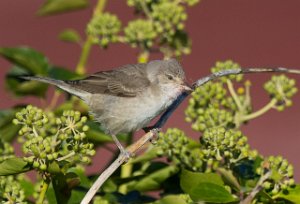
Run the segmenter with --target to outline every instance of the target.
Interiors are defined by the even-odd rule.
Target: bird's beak
[[[187,82],[183,82],[182,85],[182,86],[184,90],[185,91],[189,93],[193,91],[194,89],[193,90],[192,86],[190,86]]]

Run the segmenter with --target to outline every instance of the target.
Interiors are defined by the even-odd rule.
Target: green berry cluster
[[[28,203],[25,199],[25,193],[20,184],[18,180],[15,176],[0,176],[0,203],[7,204],[16,204],[16,203],[20,204],[24,204]]]
[[[13,120],[13,123],[23,125],[19,132],[20,140],[23,144],[22,149],[25,154],[24,160],[30,163],[35,168],[41,171],[47,171],[50,164],[54,161],[59,162],[66,161],[71,165],[75,165],[80,162],[87,163],[91,161],[90,157],[94,155],[95,151],[93,148],[93,144],[86,141],[86,136],[85,132],[88,130],[88,126],[84,125],[87,119],[84,115],[82,118],[80,113],[76,111],[65,111],[61,117],[56,117],[53,113],[49,112],[45,113],[40,109],[29,105],[16,114],[16,119]]]
[[[154,4],[152,7],[152,11],[151,15],[153,19],[156,30],[159,34],[163,35],[166,40],[170,42],[172,39],[177,30],[182,30],[184,27],[184,22],[187,18],[187,15],[183,6],[179,5],[177,5],[171,2],[165,1],[165,2],[158,4]]]
[[[261,163],[261,164],[259,168],[256,169],[257,174],[261,176],[264,175],[267,171],[271,171],[271,175],[269,179],[266,180],[263,184],[264,189],[269,193],[272,195],[278,194],[280,191],[289,189],[288,188],[288,187],[292,187],[295,185],[295,181],[293,178],[294,173],[293,172],[293,165],[289,164],[287,160],[282,158],[281,156],[271,156],[267,158]]]
[[[109,43],[118,41],[118,37],[117,35],[120,30],[121,26],[121,23],[117,16],[109,13],[103,13],[103,14],[93,17],[87,26],[87,33],[94,37],[94,43],[99,44],[103,47],[107,47]]]
[[[234,112],[230,109],[232,108],[236,109],[236,107],[231,105],[233,104],[226,95],[227,93],[226,89],[224,88],[222,83],[218,82],[210,82],[198,88],[191,94],[192,96],[190,100],[189,99],[189,104],[185,112],[186,116],[186,121],[192,122],[192,128],[197,131],[201,131],[202,132],[208,128],[218,126],[222,126],[226,127],[232,124],[234,117]]]
[[[159,140],[158,139],[157,144],[160,148],[160,150],[156,153],[159,155],[164,155],[170,158],[175,155],[185,154],[183,153],[185,153],[187,149],[186,149],[188,142],[188,140],[184,132],[176,128],[170,128],[164,133],[160,133]]]
[[[214,169],[216,164],[218,166],[223,166],[229,168],[231,164],[235,163],[241,159],[248,158],[252,159],[257,156],[257,152],[250,150],[249,144],[247,142],[247,137],[243,135],[240,131],[231,130],[227,130],[222,127],[214,127],[216,128],[207,129],[204,133],[200,140],[202,147],[202,151],[206,160],[208,161],[208,171],[210,168]]]
[[[188,137],[186,136],[184,132],[176,128],[170,128],[164,133],[160,133],[160,136],[157,145],[160,149],[156,152],[158,156],[165,156],[176,164],[192,170],[197,171],[201,170],[202,166],[202,159],[201,161],[202,155],[200,149],[196,148],[190,148],[189,143]]]
[[[272,76],[271,80],[265,83],[264,85],[264,89],[269,93],[270,97],[275,99],[278,101],[277,102],[276,106],[277,110],[281,111],[288,107],[292,105],[292,101],[291,99],[295,94],[298,91],[296,87],[295,88],[296,83],[294,79],[291,79],[286,76],[282,74],[283,75],[276,76]]]
[[[1,162],[9,158],[15,157],[14,153],[14,149],[10,144],[6,142],[1,139],[0,140],[0,162]]]
[[[239,64],[232,61],[232,60],[228,60],[223,62],[220,61],[216,62],[215,66],[211,68],[211,72],[214,73],[224,70],[235,69],[239,69],[240,67],[240,65]],[[226,82],[227,79],[234,80],[238,82],[239,82],[243,79],[243,75],[241,74],[237,75],[232,75],[220,78],[220,79],[222,82]]]
[[[154,29],[153,22],[148,20],[138,19],[137,20],[131,21],[129,22],[127,27],[124,29],[125,35],[125,40],[133,47],[140,46],[138,47],[148,48],[152,47],[153,43],[153,41],[157,36],[157,34]]]

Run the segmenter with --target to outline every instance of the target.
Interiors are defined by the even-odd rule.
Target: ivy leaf
[[[22,188],[25,192],[25,196],[28,197],[34,196],[33,195],[35,192],[34,183],[33,185],[32,181],[26,179],[22,179],[18,181],[20,184]]]
[[[128,186],[128,189],[131,190],[136,190],[140,192],[150,191],[153,190],[157,190],[166,179],[167,179],[178,172],[178,167],[174,166],[168,166],[159,169],[149,174],[145,177],[133,183],[132,185]]]
[[[27,162],[25,162],[22,158],[18,158],[16,157],[14,158],[10,158],[5,160],[0,163],[0,176],[4,176],[17,174],[29,171],[31,169]]]
[[[44,97],[47,89],[47,85],[32,81],[26,81],[17,77],[24,75],[39,75],[46,76],[50,68],[47,58],[41,53],[31,48],[26,47],[6,48],[2,47],[4,48],[0,48],[0,54],[14,65],[12,69],[7,73],[6,78],[6,87],[17,96],[33,95],[40,97]]]
[[[167,196],[166,196],[159,200],[153,203],[154,204],[187,204],[186,202],[181,196],[177,195],[169,195]]]
[[[86,0],[47,0],[38,11],[37,14],[41,16],[43,16],[57,14],[72,11],[82,9],[87,7],[88,5],[88,1]]]
[[[5,141],[8,142],[12,141],[17,134],[20,128],[20,126],[18,125],[14,125],[12,122],[12,121],[15,117],[16,110],[12,109],[8,109],[6,110],[1,110],[0,113],[0,138]]]
[[[276,198],[282,198],[286,200],[291,201],[293,203],[300,203],[300,185],[296,185],[294,188],[290,188],[286,191],[281,191],[280,194],[276,195]]]
[[[183,191],[190,195],[191,198],[196,202],[201,201],[217,203],[226,203],[236,201],[236,198],[235,198],[228,192],[224,186],[224,184],[222,178],[218,174],[214,173],[198,173],[185,170],[183,170],[181,174],[180,183],[181,187]]]
[[[8,90],[12,92],[17,96],[24,96],[31,95],[41,97],[45,97],[48,85],[46,84],[35,81],[27,81],[20,78],[19,77],[23,75],[28,75],[30,74],[23,69],[23,68],[16,66],[15,66],[7,73],[6,78],[6,86]]]
[[[191,187],[193,187],[197,186],[201,183],[207,182],[217,184],[215,185],[223,186],[224,184],[223,180],[222,179],[218,174],[214,173],[198,173],[185,170],[183,170],[181,174],[180,183],[181,186],[184,191],[188,193],[191,189]]]
[[[66,29],[59,34],[59,39],[66,42],[70,42],[77,43],[81,41],[81,38],[79,34],[76,30],[72,29]]]
[[[9,61],[15,65],[16,65],[25,72],[31,75],[46,75],[48,71],[49,67],[48,61],[46,57],[41,53],[33,49],[28,47],[24,47],[8,48],[3,47],[1,48],[0,49],[0,55],[1,55]]]
[[[216,203],[227,203],[237,201],[237,199],[230,194],[224,187],[213,183],[203,182],[205,183],[200,183],[200,184],[194,187],[191,187],[191,192],[190,190],[189,194],[193,201],[197,201],[195,202],[202,201]]]
[[[228,170],[224,168],[220,168],[216,171],[218,171],[218,173],[220,173],[225,182],[226,183],[236,190],[236,191],[240,191],[241,189],[241,187],[238,181],[234,175],[233,174],[231,170]]]
[[[60,67],[54,66],[52,67],[51,68],[48,73],[49,77],[61,80],[72,80],[80,77],[82,76],[74,72],[63,67]]]

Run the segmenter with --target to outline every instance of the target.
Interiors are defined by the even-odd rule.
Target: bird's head
[[[160,60],[150,62],[148,65],[147,70],[150,80],[157,83],[162,86],[171,88],[180,89],[181,91],[185,91],[189,92],[193,90],[192,89],[188,84],[186,81],[185,73],[182,67],[176,59],[168,59],[170,60],[158,61]]]

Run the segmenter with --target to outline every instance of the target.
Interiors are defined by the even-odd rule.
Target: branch
[[[256,194],[260,192],[263,188],[263,184],[265,180],[266,181],[271,175],[271,171],[268,171],[267,173],[262,176],[261,177],[254,188],[252,190],[248,196],[243,200],[239,203],[242,204],[250,204],[253,199],[255,198]]]
[[[124,154],[120,154],[116,160],[102,173],[94,183],[85,196],[81,202],[81,204],[88,204],[92,199],[98,190],[109,177],[124,163],[127,161],[127,156]],[[131,155],[135,154],[138,150],[151,140],[157,133],[157,130],[154,129],[146,134],[133,144],[127,148],[126,149]]]
[[[158,129],[162,127],[167,121],[172,114],[190,93],[186,93],[184,92],[174,101],[162,115],[158,121],[156,122],[154,126],[144,129],[147,130],[152,130],[143,136],[136,142],[130,146],[126,149],[132,156],[142,147],[147,143],[152,140],[157,133]],[[300,70],[291,69],[283,68],[249,68],[243,69],[235,69],[225,70],[211,74],[196,81],[193,85],[194,89],[203,85],[208,82],[223,76],[243,74],[254,73],[263,73],[276,72],[287,73],[300,74]],[[81,202],[81,204],[88,204],[92,199],[98,190],[103,184],[122,164],[126,162],[127,158],[126,155],[120,154],[116,160],[101,174],[87,193],[84,198]]]

